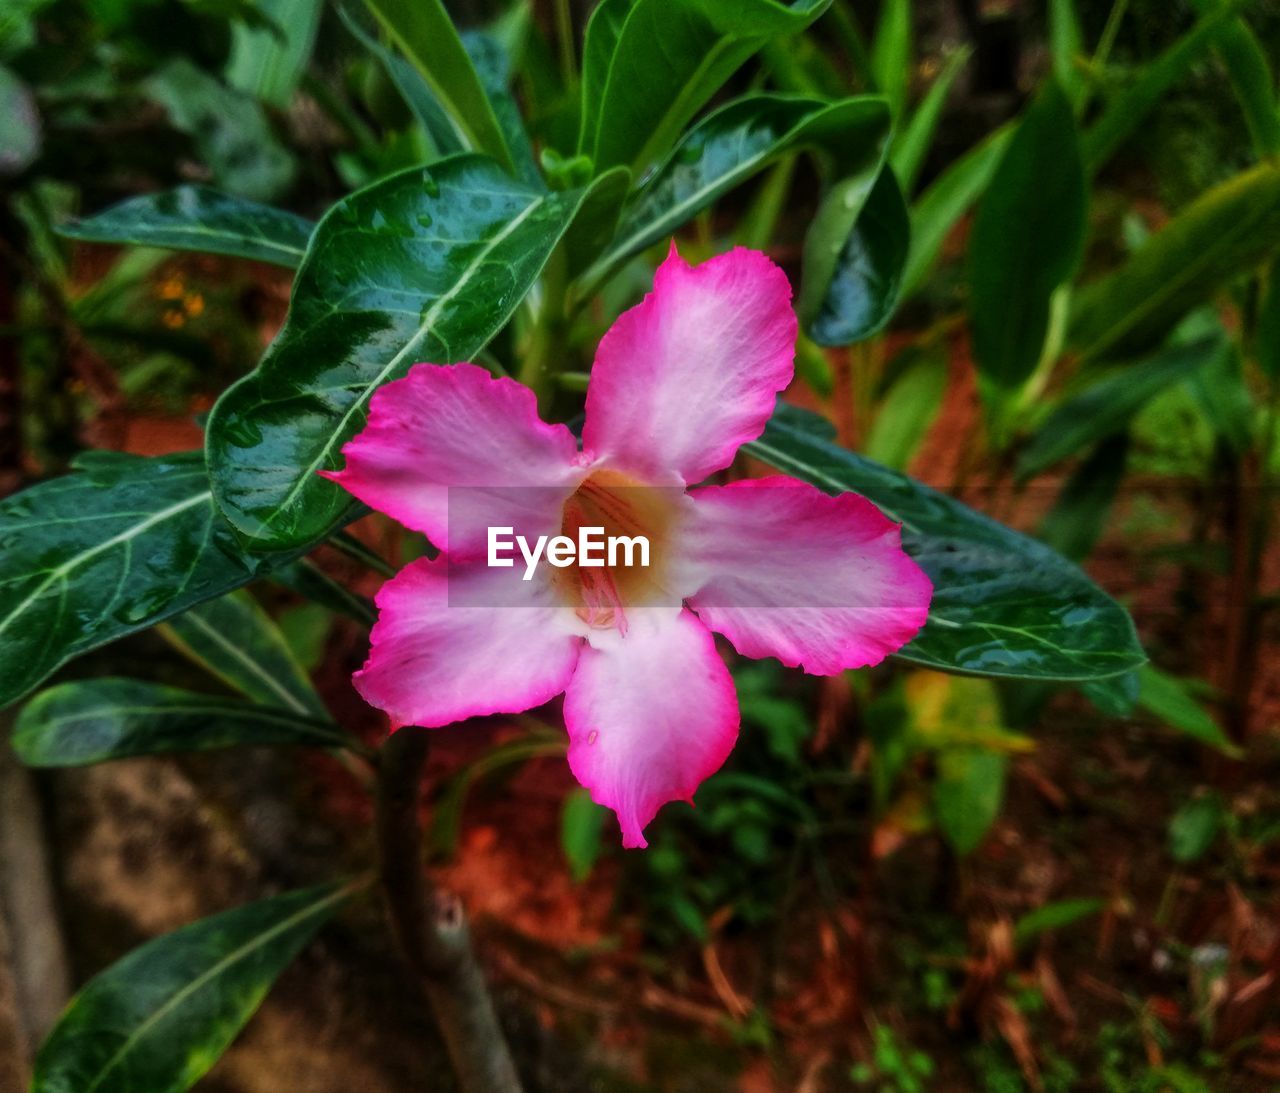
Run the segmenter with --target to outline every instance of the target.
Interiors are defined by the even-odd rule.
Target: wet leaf
[[[354,893],[353,886],[329,885],[277,896],[205,919],[142,946],[94,978],[77,994],[38,1053],[31,1093],[178,1093],[189,1088],[212,1067],[254,1013],[274,982],[342,903]]]
[[[58,233],[67,237],[90,242],[132,244],[225,255],[268,262],[295,269],[301,261],[314,223],[286,211],[252,202],[204,186],[184,186],[173,190],[133,198],[92,215],[63,225]]]
[[[207,444],[211,479],[220,508],[255,550],[284,550],[325,535],[349,505],[346,492],[315,472],[340,465],[340,447],[362,427],[370,397],[383,383],[402,377],[415,362],[451,363],[471,359],[511,316],[570,224],[588,192],[544,193],[511,180],[492,160],[466,154],[389,176],[335,204],[316,227],[297,277],[287,320],[256,370],[223,393],[209,420]]]
[[[7,704],[28,691],[68,659],[173,616],[191,606],[238,588],[268,571],[271,563],[244,553],[214,507],[200,452],[150,459],[116,453],[99,453],[82,461],[83,470],[34,487],[0,501],[0,663],[6,668],[0,680],[0,704]]]
[[[927,666],[970,674],[1032,679],[1084,680],[1121,674],[1145,662],[1129,615],[1078,568],[1045,545],[1012,530],[949,497],[824,439],[823,426],[813,423],[812,415],[781,404],[761,438],[745,446],[747,451],[775,467],[832,493],[851,491],[863,494],[903,527],[903,545],[930,576],[935,588],[927,627],[897,656]]]

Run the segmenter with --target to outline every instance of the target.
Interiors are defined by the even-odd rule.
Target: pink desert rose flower
[[[581,452],[569,428],[540,421],[532,391],[470,364],[420,364],[373,395],[367,426],[344,447],[345,469],[327,474],[359,499],[427,536],[443,553],[410,564],[380,589],[370,657],[353,679],[362,696],[400,725],[440,726],[472,716],[523,711],[564,693],[570,767],[597,802],[616,811],[626,847],[645,847],[644,829],[665,802],[686,799],[723,764],[737,739],[739,715],[735,689],[711,634],[718,631],[739,653],[826,675],[875,664],[908,642],[924,624],[932,592],[928,578],[900,548],[900,528],[860,495],[831,495],[784,476],[688,489],[730,464],[740,445],[759,436],[792,373],[797,326],[787,277],[764,255],[741,247],[691,268],[672,246],[649,295],[617,320],[598,346],[587,397]],[[518,555],[515,568],[493,568],[487,561],[487,528],[506,525],[527,536],[569,534],[584,524],[603,526],[608,534],[647,535],[652,548],[649,568],[541,568],[526,582]]]

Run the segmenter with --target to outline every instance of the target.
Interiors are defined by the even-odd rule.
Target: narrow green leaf
[[[931,145],[951,88],[973,52],[968,46],[950,52],[938,75],[906,125],[897,131],[890,151],[889,162],[904,193],[912,192]]]
[[[1218,9],[1202,17],[1195,26],[1157,58],[1142,65],[1134,82],[1107,103],[1101,116],[1082,134],[1080,145],[1084,165],[1089,174],[1096,173],[1140,126],[1165,92],[1192,67],[1218,39],[1222,29],[1249,0],[1229,0]]]
[[[144,90],[165,108],[174,127],[190,136],[203,162],[209,167],[218,186],[238,196],[255,201],[272,201],[291,185],[296,171],[294,160],[276,138],[257,100],[231,89],[184,58],[172,59],[145,81]]]
[[[239,198],[203,186],[183,186],[173,190],[135,197],[88,217],[69,222],[57,230],[65,237],[91,242],[127,244],[203,252],[263,261],[295,269],[301,261],[314,223],[292,213]]]
[[[1255,353],[1258,364],[1264,375],[1273,382],[1280,381],[1280,262],[1273,261],[1267,269],[1257,321],[1255,344]]]
[[[164,627],[165,637],[188,657],[234,689],[257,702],[299,714],[327,718],[329,714],[307,675],[297,662],[277,626],[247,592],[237,591],[194,607],[170,620]]]
[[[912,58],[912,0],[883,0],[871,48],[871,71],[876,87],[887,99],[894,119],[900,118],[904,111],[909,86]]]
[[[1049,44],[1054,78],[1063,91],[1074,110],[1078,110],[1086,89],[1085,79],[1078,63],[1084,50],[1083,34],[1074,0],[1049,0]]]
[[[747,451],[780,470],[814,484],[828,493],[857,492],[871,500],[891,519],[903,524],[903,545],[929,575],[935,587],[929,620],[921,634],[898,654],[902,659],[952,672],[1009,678],[1079,680],[1111,676],[1136,668],[1145,661],[1128,614],[1074,565],[1041,543],[1008,528],[941,493],[831,443],[811,414],[781,404],[761,438],[745,446]]]
[[[1025,480],[1123,430],[1144,405],[1163,390],[1187,378],[1228,350],[1223,337],[1208,337],[1184,344],[1171,345],[1142,360],[1118,368],[1059,405],[1035,432],[1018,458],[1017,475]]]
[[[1220,726],[1196,700],[1185,682],[1148,664],[1139,669],[1138,705],[1171,727],[1201,742],[1230,754],[1239,754],[1239,750],[1226,736]]]
[[[1038,531],[1039,538],[1068,559],[1079,562],[1088,556],[1101,536],[1125,473],[1129,446],[1128,432],[1122,432],[1108,438],[1100,443],[1095,450],[1073,473],[1058,495],[1053,507],[1043,520]]]
[[[593,19],[588,37],[583,86],[583,138],[578,150],[590,156],[598,169],[627,164],[637,171],[662,155],[695,113],[736,70],[768,40],[800,31],[820,15],[831,0],[796,0],[788,5],[775,0],[635,0],[630,5],[614,0]],[[602,83],[599,77],[607,54],[607,73]]]
[[[480,31],[470,31],[461,36],[464,48],[470,58],[491,105],[514,166],[516,178],[535,188],[545,185],[535,160],[531,139],[511,89],[510,57],[494,35]]]
[[[587,790],[577,787],[566,796],[561,816],[561,846],[575,882],[581,883],[588,878],[601,852],[603,826],[608,810],[595,803]]]
[[[1168,847],[1170,855],[1177,862],[1185,864],[1198,860],[1209,850],[1222,827],[1225,817],[1225,809],[1221,798],[1215,793],[1209,793],[1190,800],[1180,808],[1170,821],[1168,832]]]
[[[0,706],[20,697],[68,659],[166,619],[198,603],[236,589],[270,570],[268,561],[244,554],[213,505],[201,453],[150,459],[113,453],[109,457],[85,461],[84,470],[34,487],[0,501],[0,665]]]
[[[251,704],[240,700],[205,695],[131,679],[107,678],[59,685],[36,694],[22,709],[12,739],[13,750],[27,766],[44,768],[81,766],[134,756],[212,750],[241,746],[273,746],[350,747],[355,741],[325,717],[303,715],[292,709]]]
[[[865,453],[869,458],[894,470],[904,470],[916,452],[937,415],[947,387],[948,365],[945,355],[937,352],[926,352],[910,361],[889,388],[878,409],[865,445]]]
[[[1095,898],[1077,898],[1048,903],[1020,917],[1014,925],[1015,942],[1022,944],[1041,934],[1068,926],[1100,912],[1106,906],[1105,901]]]
[[[258,13],[275,25],[271,28],[252,28],[241,22],[233,23],[231,52],[224,71],[228,84],[280,109],[288,108],[312,53],[323,5],[322,0],[259,0]]]
[[[839,249],[836,263],[820,303],[814,310],[811,286],[819,282],[809,280],[810,274],[826,264],[823,258],[809,259],[810,251],[826,251],[834,244],[823,233],[833,221],[825,220],[821,208],[805,241],[804,281],[797,310],[810,338],[819,345],[838,346],[850,345],[877,333],[888,323],[899,298],[902,274],[909,247],[910,220],[908,212],[892,170],[882,169]]]
[[[958,854],[967,855],[976,849],[998,815],[1003,799],[1009,760],[1006,754],[975,748],[953,748],[943,752],[937,756],[937,774],[933,789],[933,805],[940,829],[945,839]]]
[[[39,1052],[35,1064],[32,1093],[177,1093],[189,1089],[210,1069],[255,1012],[277,977],[298,955],[339,906],[354,894],[358,886],[327,885],[277,896],[205,919],[148,943],[99,974],[75,996]]]
[[[1028,378],[1039,361],[1049,326],[1051,294],[1073,274],[1083,253],[1087,197],[1071,106],[1053,80],[1047,83],[1025,113],[979,205],[969,246],[970,310],[974,353],[981,377],[996,388],[1011,391]]]
[[[668,236],[719,197],[781,157],[801,148],[814,148],[833,156],[841,174],[876,169],[882,156],[890,119],[881,99],[864,95],[832,103],[807,96],[755,94],[730,102],[697,124],[678,144],[625,209],[617,235],[607,251],[582,278],[584,298],[628,258]]]
[[[1242,16],[1226,22],[1214,43],[1214,47],[1239,102],[1257,154],[1262,158],[1280,152],[1280,110],[1277,103],[1274,78],[1266,53],[1254,32]],[[1220,0],[1194,0],[1194,7],[1202,13],[1213,11]]]
[[[402,377],[415,362],[449,363],[471,359],[509,319],[571,223],[589,192],[544,193],[511,180],[493,161],[467,154],[385,178],[335,204],[317,226],[297,277],[287,320],[256,370],[226,391],[212,412],[206,439],[211,478],[219,506],[255,549],[280,551],[324,536],[348,507],[345,492],[315,473],[338,465],[340,448],[362,425],[370,397],[381,384]]]
[[[1154,344],[1190,310],[1239,277],[1253,270],[1280,248],[1280,164],[1267,162],[1232,178],[1199,196],[1120,267],[1075,293],[1068,340],[1083,355],[1094,357],[1112,350],[1139,351]]]
[[[468,137],[471,147],[490,156],[509,169],[514,168],[514,160],[480,77],[441,0],[366,0],[366,4]]]
[[[949,232],[986,189],[1014,133],[1012,126],[1007,125],[997,130],[948,167],[912,206],[909,253],[903,272],[903,297],[908,296],[919,288],[933,265]]]

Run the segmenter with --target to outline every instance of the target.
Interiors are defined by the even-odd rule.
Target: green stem
[[[463,1093],[520,1093],[521,1087],[471,943],[464,909],[457,897],[434,887],[422,862],[422,833],[419,816],[421,782],[428,754],[429,730],[409,725],[393,733],[381,751],[376,806],[376,830],[380,878],[390,924],[402,952],[419,979],[433,1011]]]
[[[555,0],[555,18],[562,80],[567,91],[572,92],[576,89],[578,81],[574,26],[571,8],[571,0]]]
[[[542,293],[521,352],[517,377],[520,382],[534,391],[538,399],[539,409],[545,412],[555,393],[557,376],[569,362],[567,343],[569,321],[566,303],[567,277],[565,256],[562,248],[557,248],[548,263],[540,284]]]

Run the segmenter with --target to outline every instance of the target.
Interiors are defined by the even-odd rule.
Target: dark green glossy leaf
[[[65,661],[88,650],[150,626],[203,601],[244,585],[270,568],[262,559],[245,555],[212,504],[203,458],[197,453],[151,459],[111,453],[105,458],[86,461],[84,470],[28,489],[0,503],[0,706],[24,694]]]
[[[1078,454],[1103,439],[1120,432],[1149,400],[1170,386],[1185,379],[1227,351],[1227,344],[1222,337],[1209,337],[1186,344],[1172,345],[1143,360],[1120,367],[1057,407],[1036,431],[1018,459],[1017,470],[1021,479],[1033,477],[1062,460]]]
[[[903,274],[903,296],[908,295],[918,289],[935,261],[949,232],[985,190],[1013,135],[1013,127],[1006,125],[992,134],[948,167],[917,200],[911,209],[911,233],[909,251]]]
[[[1003,798],[1009,760],[1007,755],[978,748],[953,748],[940,753],[936,758],[937,772],[933,790],[933,804],[939,827],[945,839],[958,854],[967,855],[976,849],[998,815]]]
[[[1108,102],[1100,117],[1081,135],[1080,146],[1085,167],[1090,174],[1095,173],[1140,126],[1168,89],[1219,39],[1224,28],[1249,0],[1229,0],[1216,10],[1203,16],[1195,26],[1157,58],[1141,66],[1133,82]]]
[[[186,655],[229,686],[257,702],[307,716],[327,718],[328,713],[306,673],[301,669],[276,625],[247,592],[238,591],[193,607],[170,620],[163,628],[165,636]]]
[[[354,742],[335,725],[319,716],[305,716],[292,709],[263,706],[228,698],[206,695],[131,679],[108,678],[59,685],[39,693],[22,708],[11,744],[21,761],[31,767],[66,767],[86,765],[133,756],[211,750],[241,746],[277,746],[348,747]]]
[[[1013,136],[978,207],[969,246],[970,308],[973,348],[980,375],[998,389],[1012,390],[1028,378],[1039,360],[1048,330],[1051,295],[1077,268],[1084,244],[1087,196],[1071,106],[1055,82],[1049,81],[1028,109]]]
[[[395,43],[410,61],[467,137],[471,147],[492,157],[510,169],[514,161],[482,81],[441,0],[366,0],[367,5]]]
[[[533,187],[542,187],[543,181],[535,160],[531,140],[518,106],[510,88],[510,60],[497,38],[487,32],[471,31],[462,35],[462,41],[488,97],[513,163],[516,177]]]
[[[811,23],[828,5],[831,0],[797,0],[789,5],[773,0],[633,0],[609,0],[607,8],[593,19],[588,34],[583,86],[583,129],[579,151],[590,155],[598,170],[623,164],[638,169],[664,154],[685,125],[737,68],[772,38],[794,33]]]
[[[203,186],[183,186],[174,190],[132,198],[93,215],[64,224],[58,232],[70,238],[93,242],[131,244],[219,254],[263,261],[295,269],[300,262],[315,224],[290,212],[238,198]]]
[[[385,178],[335,204],[318,225],[296,279],[288,319],[256,370],[225,392],[210,417],[207,440],[210,473],[219,505],[255,549],[283,550],[323,536],[348,507],[347,494],[315,472],[338,465],[341,446],[362,426],[370,397],[381,384],[402,377],[415,362],[451,363],[472,358],[512,315],[583,203],[584,191],[545,194],[513,181],[492,160],[467,154]]]
[[[725,193],[787,153],[806,146],[830,153],[841,176],[878,168],[889,126],[889,116],[882,99],[866,96],[832,102],[807,96],[759,94],[737,99],[709,115],[685,135],[626,208],[614,242],[584,278],[584,296],[630,256],[663,239]]]
[[[888,323],[899,298],[902,273],[909,249],[910,216],[892,170],[882,169],[841,249],[825,294],[816,312],[807,320],[806,332],[813,341],[824,346],[845,346],[864,339],[881,330]],[[806,240],[806,251],[830,245],[818,232],[812,230]],[[806,312],[807,280],[800,304],[802,317]]]
[[[1189,311],[1235,279],[1251,271],[1280,248],[1280,164],[1268,162],[1232,178],[1201,195],[1135,253],[1125,265],[1089,285],[1075,296],[1068,340],[1084,355],[1095,356],[1113,349],[1140,351],[1153,345]]]
[[[190,1088],[219,1058],[256,1010],[274,982],[342,903],[355,893],[355,886],[324,886],[277,896],[205,919],[146,944],[96,976],[75,996],[41,1049],[34,1068],[32,1093],[176,1093]]]
[[[1128,614],[1080,570],[1045,545],[1016,532],[946,496],[824,439],[812,415],[781,404],[762,437],[746,446],[747,451],[784,472],[809,482],[830,493],[851,491],[863,494],[903,527],[903,545],[934,581],[934,594],[928,623],[922,633],[898,654],[903,659],[952,672],[1031,679],[1081,680],[1116,675],[1145,662]]]
[[[278,142],[257,100],[229,88],[184,58],[172,59],[150,77],[144,85],[149,95],[164,106],[174,127],[190,136],[202,160],[210,169],[218,186],[242,197],[257,201],[271,201],[285,191],[294,179],[295,165],[290,153]]]

